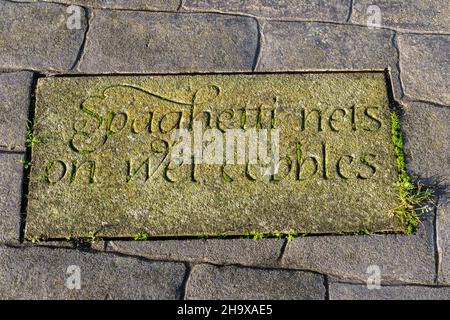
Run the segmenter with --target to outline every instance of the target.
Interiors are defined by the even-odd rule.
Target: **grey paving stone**
[[[26,129],[26,122],[28,118],[28,113],[30,105],[31,89],[33,73],[29,72],[18,72],[16,73],[0,73],[0,150],[4,150],[25,151]]]
[[[94,8],[126,9],[135,10],[177,10],[180,4],[180,0],[40,0],[46,2],[53,2],[62,3],[70,5],[76,5]]]
[[[426,103],[412,102],[408,102],[404,108],[404,113],[402,117],[402,129],[404,134],[405,150],[405,154],[407,158],[407,165],[410,172],[413,176],[417,176],[422,181],[430,185],[438,181],[449,184],[450,182],[450,160],[449,156],[450,152],[450,108],[442,107],[438,107]]]
[[[266,22],[264,26],[260,60],[257,67],[257,71],[278,70],[306,70],[347,69],[382,69],[390,67],[392,71],[392,76],[394,83],[394,89],[397,96],[401,97],[401,92],[397,66],[398,56],[397,51],[393,44],[393,32],[388,30],[372,30],[366,27],[320,23],[294,22]]]
[[[436,275],[435,268],[434,233],[433,218],[435,214],[427,213],[416,235],[397,235],[345,236],[323,236],[298,238],[288,243],[281,265],[286,268],[295,268],[311,270],[347,279],[367,281],[368,276],[367,271],[369,266],[375,265],[380,268],[383,283],[417,283],[430,284],[434,283]]]
[[[413,286],[383,286],[379,289],[373,289],[369,290],[366,285],[342,283],[331,283],[329,289],[330,299],[333,300],[450,300],[450,287]]]
[[[326,1],[320,0],[305,1],[291,0],[275,1],[277,0],[252,0],[248,1],[234,0],[223,1],[217,0],[184,0],[183,7],[189,10],[213,10],[223,12],[240,13],[271,18],[293,19],[312,20],[334,21],[345,22],[349,14],[351,0],[330,0]]]
[[[399,30],[422,31],[445,32],[450,32],[449,10],[448,5],[445,1],[427,0],[402,1],[400,0],[354,0],[351,22],[361,24],[366,24],[368,19],[371,19],[374,15],[374,9],[368,6],[375,5],[380,9],[381,17],[381,25]]]
[[[19,161],[24,159],[24,155],[20,154],[6,153],[0,153],[0,242],[18,242],[20,234],[21,214],[22,189],[23,173],[24,169],[23,166]]]
[[[185,265],[177,263],[155,262],[148,262],[128,257],[121,257],[111,254],[82,252],[77,250],[43,248],[39,247],[13,248],[0,247],[0,299],[180,299],[180,287],[185,275]],[[67,284],[76,284],[74,278],[79,273],[81,289],[71,288]]]
[[[437,211],[437,225],[438,245],[440,256],[440,260],[439,278],[438,280],[440,284],[450,284],[450,198],[448,194],[443,196],[439,201]]]
[[[69,30],[67,26],[67,21],[71,14],[66,12],[67,6],[57,4],[31,3],[17,3],[0,0],[0,11],[2,15],[0,22],[0,68],[9,69],[27,69],[51,71],[64,71],[70,69],[77,59],[78,53],[83,41],[86,27],[86,22],[84,11],[81,12],[81,28]]]
[[[417,100],[426,100],[446,105],[450,105],[450,99],[448,79],[450,72],[450,36],[432,35],[400,34],[398,38],[400,53],[400,61],[401,77],[404,85],[405,95]]]
[[[242,268],[230,266],[197,265],[192,270],[186,286],[186,299],[190,300],[205,299],[236,299],[240,300],[253,299],[312,299],[319,300],[325,298],[324,277],[318,274],[295,271]]]
[[[200,262],[207,262],[219,264],[239,264],[253,266],[277,266],[284,240],[266,239],[255,240],[249,239],[214,239],[202,240],[168,240],[156,241],[152,240],[144,241],[108,241],[108,250],[127,254],[141,256],[153,259],[167,259],[183,261]]]
[[[83,59],[79,67],[80,71],[103,73],[104,72],[134,72],[138,73],[153,72],[183,72],[208,71],[251,70],[256,52],[258,34],[256,22],[251,18],[199,13],[187,14],[136,12],[112,11],[104,11],[94,10]]]

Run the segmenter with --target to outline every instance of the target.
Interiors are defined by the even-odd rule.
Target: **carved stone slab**
[[[142,233],[152,237],[242,235],[251,232],[289,232],[326,233],[372,231],[402,231],[403,225],[393,211],[398,205],[397,174],[392,140],[387,77],[383,71],[375,72],[339,72],[248,74],[225,74],[101,77],[56,77],[39,79],[37,88],[34,135],[40,141],[33,146],[26,224],[26,237],[61,238],[71,236],[132,237]]]

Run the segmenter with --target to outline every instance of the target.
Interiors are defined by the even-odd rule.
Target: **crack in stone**
[[[89,31],[90,29],[91,19],[93,19],[93,12],[87,8],[86,7],[82,7],[84,11],[84,15],[86,20],[86,28],[84,33],[83,40],[80,46],[80,48],[74,63],[70,69],[70,71],[78,70],[79,67],[83,60],[85,53],[85,49]]]
[[[434,234],[435,254],[435,263],[436,271],[435,269],[436,274],[435,283],[438,285],[440,282],[440,276],[442,265],[443,248],[441,246],[439,230],[439,221],[438,217],[439,213],[438,210],[440,198],[439,197],[436,200],[435,209],[434,228],[435,230]]]
[[[407,102],[414,102],[428,104],[434,107],[441,108],[449,109],[449,106],[441,103],[424,99],[417,99],[413,98],[411,99],[403,99]]]
[[[184,8],[184,0],[180,0],[179,6],[178,7],[176,11],[182,11]]]
[[[185,300],[189,281],[190,280],[192,271],[195,266],[196,265],[192,266],[190,263],[186,262],[185,265],[185,274],[182,282],[178,290],[179,292],[180,300]]]
[[[323,284],[325,288],[325,293],[324,300],[330,300],[330,291],[329,280],[329,276],[327,274],[323,274],[323,278],[324,278]]]
[[[448,106],[439,102],[435,101],[417,98],[413,97],[415,96],[410,96],[407,94],[405,86],[401,76],[402,72],[401,61],[401,53],[400,55],[401,49],[400,44],[398,40],[398,36],[399,32],[394,31],[394,34],[391,42],[394,48],[396,49],[398,57],[396,65],[399,74],[398,75],[400,83],[401,95],[401,99],[405,100],[407,102],[413,102],[426,103],[432,105],[436,107],[441,107],[448,108]],[[426,34],[429,35],[431,34]]]
[[[288,251],[290,243],[291,242],[286,239],[285,238],[285,243],[283,247],[281,248],[280,253],[279,259],[278,261],[281,267],[284,267],[289,268],[289,267],[285,265],[284,261],[286,254],[287,250]]]
[[[338,283],[357,284],[365,284],[365,279],[347,275],[330,274],[312,269],[302,268],[290,268],[286,266],[274,267],[252,266],[235,263],[228,264],[208,262],[190,262],[177,260],[159,259],[152,259],[142,256],[110,251],[105,252],[94,248],[78,247],[71,248],[54,246],[42,244],[36,245],[27,244],[23,245],[10,243],[5,243],[0,245],[4,247],[13,249],[26,250],[34,248],[44,248],[52,250],[77,250],[82,252],[86,252],[90,254],[96,254],[115,255],[119,257],[130,258],[140,260],[149,263],[153,262],[168,263],[180,263],[185,264],[185,266],[189,265],[190,268],[188,277],[185,280],[184,291],[187,287],[189,278],[190,279],[192,272],[196,265],[207,264],[219,267],[231,266],[241,268],[261,270],[280,270],[296,272],[296,271],[314,273],[326,277],[328,283],[330,275],[340,279]],[[433,285],[429,283],[413,282],[401,281],[388,279],[383,282],[385,282],[384,286],[403,286],[412,285],[417,286],[432,287]]]
[[[340,280],[334,282],[349,284],[355,284],[366,285],[367,279],[362,277],[358,277],[347,274],[339,274],[327,271],[327,273],[316,271],[308,271],[313,272],[325,275],[327,275],[327,277],[331,277]],[[412,279],[410,280],[402,280],[391,278],[382,278],[382,286],[403,286],[407,285],[422,286],[426,286],[431,287],[437,285],[433,282],[428,282],[416,281]],[[287,269],[290,270],[297,270],[295,269]]]
[[[348,21],[342,22],[330,20],[311,19],[295,18],[273,18],[264,16],[260,16],[249,13],[235,11],[231,12],[222,11],[217,9],[208,10],[204,10],[187,8],[183,7],[183,11],[179,12],[180,13],[188,14],[191,13],[201,13],[205,14],[209,13],[216,14],[228,15],[246,17],[258,19],[264,19],[271,22],[275,22],[298,23],[302,22],[307,23],[316,23],[331,24],[340,25],[355,26],[359,27],[368,28],[367,24],[350,23]],[[431,35],[450,35],[450,33],[446,32],[427,31],[419,30],[414,30],[398,28],[391,27],[385,26],[380,26],[379,29],[389,30],[392,31],[410,34]],[[143,10],[121,9],[117,9],[120,10],[137,11],[141,11]],[[170,11],[164,11],[167,12],[172,12]]]
[[[287,246],[289,241],[286,239],[284,239],[284,241],[280,249],[280,253],[278,259],[277,257],[277,261],[281,266],[282,264],[282,260],[283,260],[286,249]]]
[[[351,20],[351,19],[353,12],[353,5],[354,0],[350,0],[349,9],[349,11],[346,21],[348,24]]]
[[[400,50],[398,42],[398,37],[397,32],[394,31],[394,32],[391,39],[392,46],[393,46],[397,53],[397,60],[396,65],[398,72],[398,77],[400,89],[401,98],[403,98],[405,96],[405,92],[404,85],[402,80],[401,63]]]
[[[129,258],[143,261],[149,263],[153,262],[187,264],[191,262],[178,260],[160,259],[151,259],[144,256],[128,254],[115,251],[106,251],[100,250],[90,246],[80,246],[79,243],[73,242],[71,243],[72,247],[53,245],[49,245],[44,243],[40,244],[24,243],[25,244],[15,243],[10,243],[6,242],[0,244],[0,248],[4,247],[12,249],[25,250],[32,250],[36,248],[42,248],[52,250],[78,251],[93,254],[112,255],[124,258]]]
[[[207,264],[220,267],[221,266],[232,266],[242,268],[256,269],[265,270],[276,270],[297,271],[308,272],[322,275],[326,275],[323,273],[312,269],[300,268],[292,268],[285,266],[268,266],[252,265],[236,263],[229,263],[213,261],[209,259],[205,259],[204,261],[189,261],[181,259],[165,259],[161,257],[151,257],[143,256],[136,254],[125,253],[118,251],[105,251],[107,252],[99,251],[97,252],[108,254],[112,254],[117,255],[123,257],[127,257],[144,260],[148,262],[156,261],[160,262],[183,263],[188,264],[193,267],[191,267],[191,272],[196,265]],[[287,239],[286,242],[287,245]]]
[[[20,154],[25,155],[26,153],[26,151],[20,149],[23,149],[20,147],[13,147],[6,145],[1,145],[0,143],[0,154],[9,154],[13,155],[16,154]]]
[[[385,287],[389,287],[393,288],[400,287],[405,287],[409,286],[412,287],[433,288],[450,288],[450,286],[448,285],[437,285],[422,283],[416,283],[400,282],[398,283],[384,283],[380,286]],[[361,281],[356,281],[348,280],[340,278],[336,278],[333,282],[339,284],[356,285],[360,285],[365,286],[367,282]]]
[[[258,21],[260,20],[256,18],[254,18],[256,22],[257,26],[257,43],[252,70],[253,72],[257,70],[261,57],[261,55],[264,39],[262,22]]]

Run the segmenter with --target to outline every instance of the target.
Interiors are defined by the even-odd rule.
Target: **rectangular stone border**
[[[391,68],[387,68],[381,69],[375,68],[373,69],[341,69],[305,70],[265,71],[198,72],[162,73],[125,73],[97,74],[93,73],[79,74],[57,74],[52,76],[56,78],[64,77],[69,78],[85,77],[144,76],[158,76],[169,75],[173,76],[182,75],[212,75],[216,74],[227,75],[253,75],[278,74],[343,73],[374,72],[380,72],[384,73],[386,81],[389,104],[389,108],[392,113],[399,106],[394,94],[394,85]],[[145,235],[141,238],[137,239],[129,238],[96,238],[95,235],[91,238],[64,239],[62,238],[49,238],[42,241],[43,243],[47,242],[80,241],[83,243],[88,242],[93,242],[98,240],[105,241],[128,241],[132,240],[137,241],[146,240],[184,240],[207,239],[240,239],[251,238],[258,239],[259,234],[249,234],[247,235],[213,236],[198,237],[194,236],[172,237],[174,236],[160,237],[148,237]],[[27,210],[27,199],[29,188],[29,177],[30,169],[25,169],[23,185],[21,223],[19,240],[21,243],[25,241],[30,241],[34,243],[39,243],[42,239],[25,239],[25,229]],[[29,122],[34,123],[35,116],[37,80],[48,76],[41,74],[35,74],[31,88],[31,95],[29,115]],[[306,234],[310,236],[345,235],[364,235],[364,232],[356,232],[348,233],[343,232],[334,234]],[[271,233],[267,234],[262,234],[262,238],[278,238],[282,239],[291,237],[293,234],[281,234],[276,236]],[[25,161],[31,161],[31,148],[27,146],[25,158]],[[398,234],[398,232],[376,232],[372,234]],[[304,235],[300,233],[294,233],[295,237]],[[393,140],[393,152],[395,147]]]

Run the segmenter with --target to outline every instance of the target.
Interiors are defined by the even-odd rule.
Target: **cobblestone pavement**
[[[108,0],[0,1],[0,298],[113,299],[127,298],[144,299],[224,299],[228,298],[299,299],[450,299],[450,198],[447,187],[450,179],[450,96],[449,92],[450,46],[450,10],[446,1],[420,0],[411,1],[361,0],[324,1],[267,0],[230,1],[208,0]],[[408,169],[419,180],[435,189],[434,205],[429,212],[422,215],[419,230],[415,235],[308,236],[291,241],[271,239],[231,239],[148,241],[100,241],[90,245],[67,242],[46,242],[35,244],[20,241],[24,207],[24,168],[20,161],[26,158],[26,119],[31,116],[34,86],[37,77],[61,74],[118,74],[198,72],[339,69],[369,69],[390,67],[396,99],[403,108],[402,122],[405,138]],[[365,282],[376,274],[378,266],[381,277],[381,288],[373,289]],[[78,272],[81,276],[81,289],[71,288],[67,279]],[[381,25],[372,28],[370,22],[377,10],[369,5],[376,5],[381,14]],[[77,27],[69,29],[67,22],[79,10],[80,16]],[[68,7],[75,3],[79,8]]]

